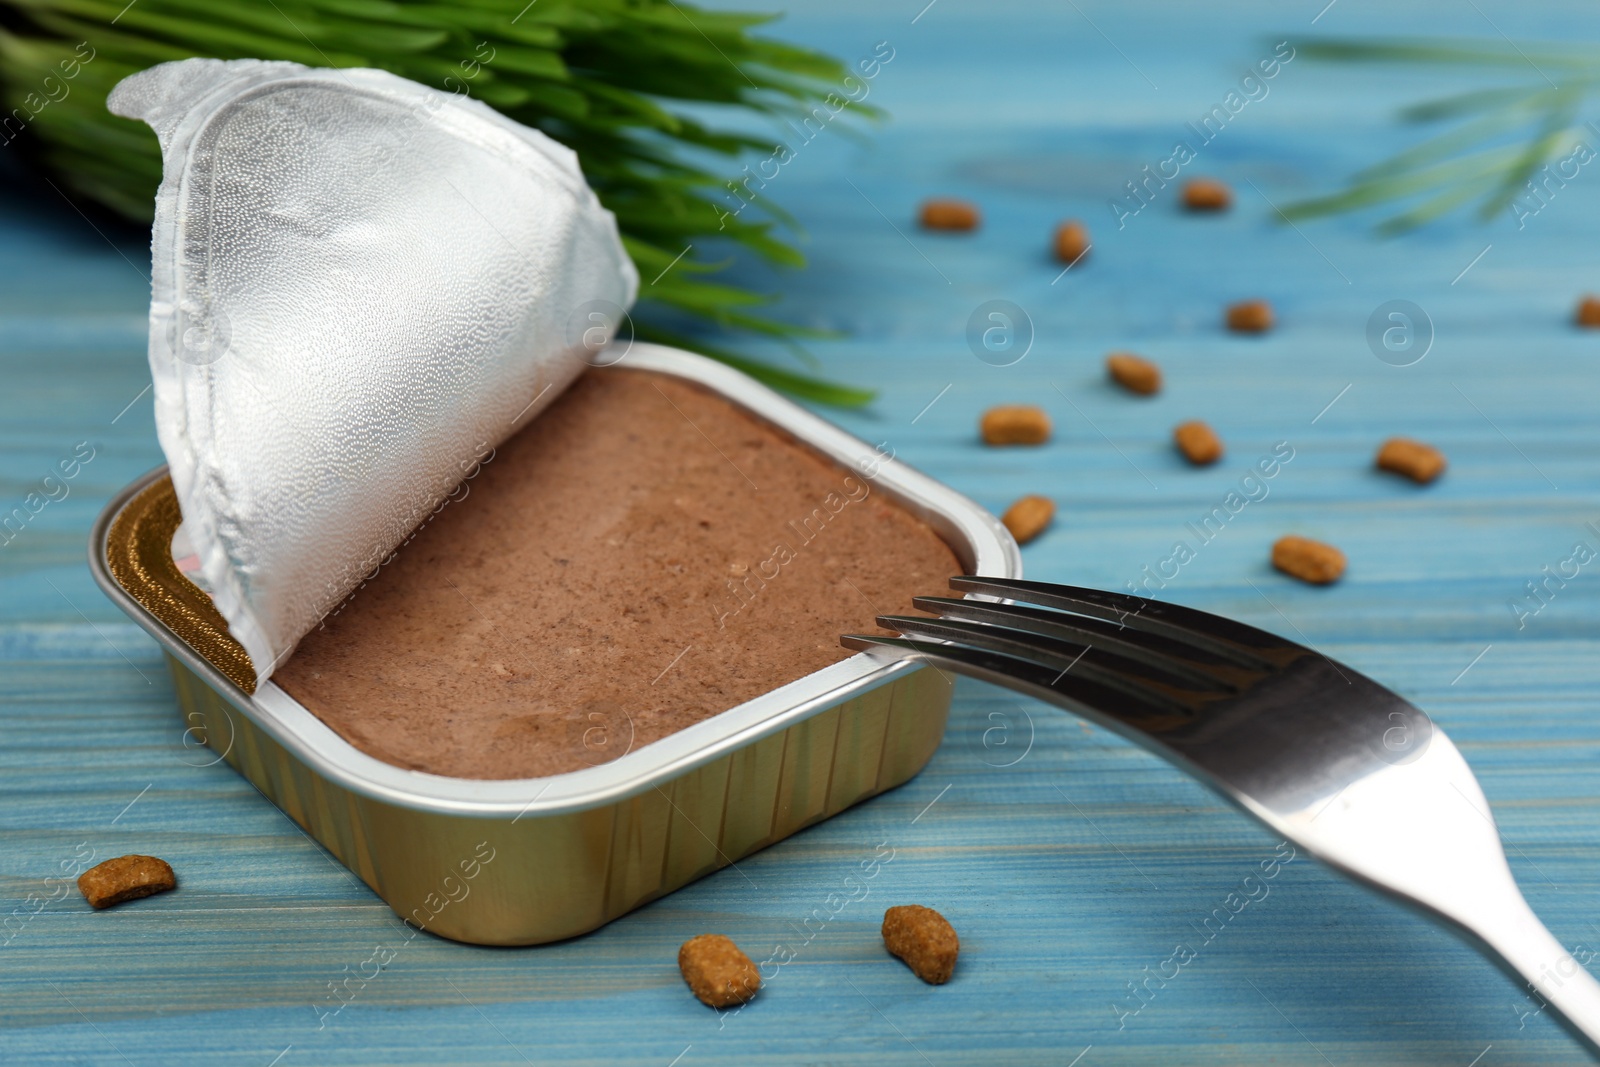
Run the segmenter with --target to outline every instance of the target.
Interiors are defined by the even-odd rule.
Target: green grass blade
[[[636,334],[639,339],[673,346],[700,353],[724,363],[779,391],[827,405],[845,408],[859,408],[871,403],[878,393],[874,390],[828,381],[778,368],[667,330],[653,327],[640,327]]]
[[[1493,187],[1494,180],[1492,175],[1486,178],[1464,181],[1455,187],[1439,193],[1401,214],[1385,221],[1376,228],[1380,236],[1390,237],[1398,236],[1416,229],[1456,208]]]
[[[1386,160],[1357,172],[1353,177],[1353,181],[1364,181],[1412,170],[1435,163],[1531,121],[1538,115],[1539,107],[1536,101],[1558,99],[1560,95],[1536,94],[1523,102],[1485,115],[1431,138]]]
[[[1387,41],[1330,38],[1299,45],[1299,55],[1319,61],[1376,63],[1463,65],[1477,67],[1547,67],[1562,70],[1592,71],[1600,68],[1600,63],[1592,55],[1550,49],[1556,46],[1546,46],[1487,43],[1473,39],[1447,40],[1420,39]]]
[[[1572,105],[1551,113],[1548,117],[1542,134],[1528,145],[1522,154],[1504,175],[1499,187],[1480,208],[1479,217],[1485,221],[1511,203],[1523,190],[1531,177],[1560,146],[1561,141],[1569,132],[1574,110]]]
[[[1513,106],[1534,97],[1555,92],[1542,82],[1535,85],[1477,90],[1426,101],[1400,109],[1399,116],[1403,121],[1421,123],[1441,121]]]
[[[1420,170],[1354,183],[1344,191],[1330,196],[1303,200],[1284,205],[1282,213],[1286,220],[1295,221],[1346,212],[1417,194],[1450,182],[1472,179],[1503,171],[1523,150],[1516,146],[1507,146],[1477,153]]]

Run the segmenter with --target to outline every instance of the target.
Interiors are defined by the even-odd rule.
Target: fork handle
[[[1471,930],[1514,975],[1521,978],[1570,1031],[1595,1056],[1600,1059],[1600,984],[1545,927],[1517,890],[1512,895],[1488,922],[1474,924]]]

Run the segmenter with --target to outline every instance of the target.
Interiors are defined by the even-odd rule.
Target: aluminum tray
[[[91,535],[88,561],[100,588],[164,647],[188,727],[415,926],[449,938],[481,944],[536,944],[579,935],[906,780],[923,768],[941,741],[952,694],[945,676],[913,662],[860,653],[599,766],[537,779],[479,780],[438,776],[389,765],[356,749],[269,680],[250,693],[237,684],[239,664],[209,660],[178,635],[211,605],[196,588],[196,604],[172,606],[172,587],[150,587],[139,566],[121,568],[128,587],[114,575],[110,561],[167,552],[178,511],[163,467],[137,480],[107,505]],[[968,573],[1018,578],[1021,555],[999,521],[965,497],[893,459],[725,365],[682,351],[639,343],[626,354],[627,367],[681,376],[711,390],[850,469],[881,463],[873,485],[940,533]]]

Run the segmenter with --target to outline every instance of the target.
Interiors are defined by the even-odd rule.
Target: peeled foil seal
[[[161,141],[165,171],[156,202],[149,346],[157,429],[204,583],[262,679],[428,516],[492,447],[539,413],[578,375],[633,302],[639,281],[611,216],[588,188],[572,151],[476,102],[370,69],[326,70],[279,62],[192,59],[158,66],[121,81],[107,101],[111,112],[151,124]]]

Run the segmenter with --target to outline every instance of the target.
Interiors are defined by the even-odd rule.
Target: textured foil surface
[[[636,295],[638,278],[610,216],[588,188],[571,151],[475,102],[372,70],[315,70],[294,64],[196,59],[161,65],[124,80],[107,101],[114,113],[149,122],[163,144],[164,176],[156,204],[149,348],[158,432],[185,524],[219,611],[260,680],[436,507],[483,454],[547,406],[584,367],[584,359]]]

